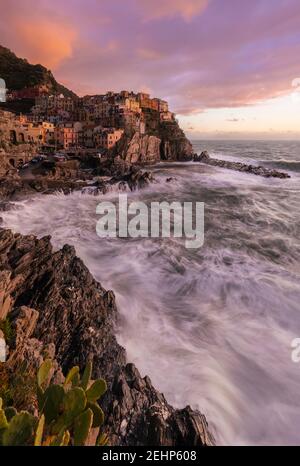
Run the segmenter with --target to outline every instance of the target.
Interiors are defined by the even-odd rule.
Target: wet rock
[[[108,415],[106,429],[110,433],[114,445],[142,445],[189,446],[214,445],[214,440],[209,432],[207,423],[204,416],[188,407],[182,410],[176,410],[169,405],[164,396],[155,390],[148,377],[142,378],[139,372],[133,364],[128,364],[117,373],[113,382],[111,390],[107,395]]]
[[[210,158],[209,153],[207,151],[203,151],[200,155],[196,154],[194,154],[193,159],[194,162],[201,162],[205,163],[206,160],[207,162]]]
[[[159,136],[161,140],[160,156],[161,160],[172,161],[187,161],[192,160],[193,148],[191,142],[188,140],[183,131],[179,126],[178,122],[175,120],[173,121],[167,121],[160,124],[159,131]]]
[[[110,152],[111,158],[119,157],[125,161],[134,164],[144,165],[157,163],[162,160],[169,161],[183,161],[192,160],[193,149],[192,145],[185,135],[183,131],[176,120],[160,122],[157,112],[151,113],[150,111],[146,116],[146,134],[142,134],[138,132],[131,134],[125,134]]]
[[[5,290],[2,297],[11,296],[12,300],[9,312],[9,316],[16,334],[10,353],[9,364],[13,374],[22,361],[27,361],[30,368],[36,368],[48,353],[55,361],[57,378],[61,369],[65,374],[72,365],[79,365],[82,370],[88,360],[92,360],[94,369],[93,378],[102,377],[108,381],[108,391],[103,401],[103,407],[105,414],[105,430],[109,435],[111,445],[211,445],[213,440],[204,417],[198,412],[190,409],[176,410],[169,405],[162,394],[156,391],[148,377],[142,378],[134,365],[127,364],[125,351],[117,342],[115,335],[115,323],[117,314],[114,292],[105,290],[92,276],[81,260],[76,257],[74,248],[67,245],[57,252],[53,252],[49,236],[38,240],[35,236],[23,236],[0,228],[0,273],[1,289]],[[34,405],[29,408],[34,411]]]
[[[216,159],[210,157],[207,151],[203,151],[200,155],[194,153],[194,159],[193,157],[194,162],[198,162],[207,164],[213,166],[217,166],[223,168],[225,168],[242,172],[249,173],[267,178],[274,177],[274,178],[287,179],[291,176],[284,172],[280,172],[276,170],[271,170],[261,166],[255,166],[238,162],[234,162]]]
[[[170,177],[166,179],[166,183],[172,183],[176,181],[177,181],[177,179],[173,177]]]
[[[154,182],[155,180],[151,172],[143,171],[137,168],[132,166],[127,174],[120,177],[114,177],[110,180],[109,184],[114,184],[119,183],[119,189],[124,190],[128,187],[130,191],[134,191],[138,189],[142,189],[148,186],[149,184]]]
[[[131,140],[129,142],[126,151],[123,155],[124,160],[132,164],[139,163],[139,164],[156,163],[160,160],[160,145],[161,141],[158,137],[151,135],[142,135],[139,133],[135,133]]]
[[[39,176],[44,177],[51,180],[65,180],[63,181],[72,180],[84,180],[90,178],[86,171],[81,170],[80,166],[80,162],[77,160],[68,160],[60,162],[52,160],[46,160],[37,168],[32,170],[32,174]]]

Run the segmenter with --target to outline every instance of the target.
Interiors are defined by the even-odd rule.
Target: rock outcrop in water
[[[26,363],[28,371],[35,371],[46,355],[55,359],[56,371],[55,376],[56,380],[72,366],[78,364],[82,370],[87,360],[93,360],[94,377],[103,377],[108,381],[109,390],[103,402],[103,407],[106,419],[105,430],[109,435],[111,445],[178,445],[182,446],[211,445],[213,441],[204,416],[188,407],[177,411],[169,405],[162,394],[156,391],[148,377],[142,378],[135,366],[126,362],[125,350],[117,343],[114,333],[117,310],[113,292],[107,291],[95,281],[81,260],[77,258],[73,247],[64,246],[62,250],[53,253],[49,236],[39,240],[33,236],[24,236],[0,229],[0,320],[8,319],[14,331],[14,336],[9,343],[8,361],[4,365],[10,377],[15,378],[17,370]],[[33,409],[28,400],[23,408]]]
[[[246,164],[239,162],[234,162],[216,159],[210,157],[207,151],[203,151],[200,155],[196,154],[194,156],[194,162],[199,162],[207,164],[213,166],[217,166],[223,168],[225,168],[242,172],[250,173],[256,175],[268,178],[272,177],[276,178],[285,179],[290,178],[290,175],[284,172],[280,172],[276,170],[271,170],[261,166],[255,166]]]

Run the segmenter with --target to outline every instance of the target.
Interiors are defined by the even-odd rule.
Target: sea
[[[67,243],[75,246],[78,255],[104,287],[115,291],[119,313],[116,331],[118,340],[126,349],[128,361],[135,363],[143,376],[149,375],[155,387],[164,393],[169,403],[181,409],[187,405],[204,413],[218,445],[300,445],[300,365],[293,356],[293,341],[300,337],[300,141],[246,141],[193,141],[195,152],[208,151],[212,157],[260,165],[289,173],[292,178],[285,180],[267,178],[197,163],[161,163],[150,168],[157,182],[143,190],[128,193],[128,200],[150,203],[154,201],[182,201],[205,202],[205,234],[203,247],[188,250],[181,238],[99,238],[96,233],[96,207],[103,199],[116,202],[118,194],[114,190],[103,196],[77,192],[67,195],[61,193],[45,196],[39,195],[15,202],[10,211],[1,213],[3,226],[24,234],[51,235],[54,248],[58,249]]]

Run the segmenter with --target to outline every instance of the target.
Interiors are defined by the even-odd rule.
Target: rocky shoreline
[[[23,236],[0,228],[0,281],[3,286],[0,292],[0,322],[9,319],[15,337],[9,344],[8,360],[5,366],[11,378],[25,362],[29,371],[35,372],[45,357],[50,356],[54,359],[56,370],[54,377],[58,379],[73,365],[79,365],[82,370],[87,361],[93,361],[94,377],[106,378],[109,389],[104,399],[105,431],[109,436],[111,445],[146,445],[189,446],[214,445],[214,440],[204,416],[188,407],[178,410],[169,405],[164,396],[155,389],[147,376],[142,378],[135,365],[127,363],[125,350],[116,342],[115,327],[118,315],[113,292],[104,290],[94,279],[81,260],[76,257],[74,248],[66,245],[61,251],[53,252],[49,237],[38,239],[33,236]],[[156,160],[159,145],[154,136],[149,136],[146,146],[143,141],[131,140],[122,157],[115,156],[93,166],[90,160],[81,161],[73,160],[62,162],[45,162],[32,171],[32,177],[23,177],[2,157],[0,165],[0,211],[10,207],[10,202],[37,193],[49,194],[59,190],[66,193],[76,190],[97,194],[107,192],[115,186],[119,191],[141,189],[156,181],[151,172],[142,170],[136,163]],[[194,162],[198,162],[267,177],[290,178],[288,174],[245,164],[212,159],[206,151],[199,155],[194,155]],[[142,159],[136,158],[141,144],[146,148]],[[34,405],[28,400],[20,408],[34,410]]]
[[[103,407],[105,414],[105,432],[109,434],[110,445],[144,445],[191,446],[214,445],[214,440],[209,430],[205,417],[199,411],[194,411],[189,407],[179,410],[172,408],[161,393],[156,390],[148,377],[142,378],[134,364],[127,364],[125,350],[117,342],[115,335],[115,325],[117,317],[117,309],[113,292],[105,290],[92,276],[81,260],[77,258],[74,248],[66,245],[61,251],[53,252],[49,236],[38,240],[35,236],[23,236],[1,228],[0,233],[0,280],[3,285],[0,295],[0,321],[9,318],[14,336],[9,343],[8,359],[5,365],[8,376],[14,378],[19,368],[26,364],[26,371],[35,372],[45,357],[51,356],[55,363],[54,380],[60,380],[62,371],[65,372],[74,365],[79,365],[82,370],[87,361],[93,361],[94,378],[102,377],[106,379],[109,389],[103,401]],[[22,407],[34,411],[34,403],[26,399]]]
[[[154,388],[149,377],[142,377],[135,365],[127,363],[125,350],[116,341],[115,330],[118,314],[113,292],[104,290],[94,279],[81,260],[77,258],[74,248],[66,245],[61,251],[53,252],[49,237],[38,239],[33,236],[23,236],[0,228],[0,322],[8,321],[14,336],[12,341],[7,341],[8,357],[5,367],[8,378],[12,380],[25,363],[28,373],[35,373],[45,357],[50,356],[55,364],[54,381],[60,381],[62,374],[76,364],[83,369],[87,361],[93,361],[94,378],[104,377],[108,384],[108,391],[103,401],[105,416],[104,430],[109,436],[109,445],[141,445],[192,446],[213,445],[214,441],[204,416],[188,407],[178,410],[169,405],[164,396]],[[13,201],[39,193],[48,194],[58,191],[67,194],[74,190],[96,194],[108,192],[112,188],[122,191],[141,189],[156,181],[152,173],[131,162],[150,162],[159,157],[159,145],[154,136],[149,136],[145,145],[146,138],[138,142],[144,147],[144,158],[135,161],[133,153],[136,148],[134,140],[129,143],[126,157],[110,157],[101,162],[89,159],[59,162],[48,160],[31,169],[29,175],[23,177],[3,156],[0,160],[0,210],[8,209]],[[34,411],[34,402],[26,397],[18,408]]]
[[[78,191],[87,192],[95,194],[105,194],[114,187],[120,191],[132,191],[146,187],[151,183],[155,182],[152,173],[136,165],[133,165],[119,158],[108,160],[100,167],[92,168],[87,168],[77,160],[70,160],[63,162],[45,162],[37,169],[32,169],[32,177],[22,177],[15,168],[11,167],[5,160],[0,158],[0,210],[3,210],[7,204],[11,201],[22,199],[25,196],[37,194],[50,194],[59,191],[68,194],[73,191]]]
[[[207,151],[203,151],[200,155],[196,154],[194,156],[194,162],[197,162],[228,169],[237,171],[242,172],[248,173],[267,178],[273,177],[274,178],[287,179],[291,176],[284,172],[280,172],[276,170],[271,170],[261,166],[255,166],[238,162],[234,162],[211,158]]]

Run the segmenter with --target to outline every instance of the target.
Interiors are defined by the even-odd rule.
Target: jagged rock
[[[13,167],[9,162],[6,155],[0,153],[0,199],[3,200],[12,196],[14,192],[18,190],[21,185],[21,181],[16,168]],[[0,203],[3,204],[3,202]]]
[[[285,179],[290,178],[290,175],[284,172],[280,172],[276,170],[271,170],[261,166],[255,166],[238,162],[234,162],[216,159],[210,157],[207,151],[203,151],[200,155],[194,153],[194,162],[199,162],[207,164],[213,166],[218,166],[222,168],[225,168],[242,172],[250,173],[256,175],[268,178],[272,177],[276,178]]]
[[[73,181],[78,180],[90,179],[91,177],[85,172],[80,169],[80,162],[77,160],[68,160],[60,162],[54,161],[49,161],[47,160],[42,162],[41,166],[36,169],[33,169],[32,171],[34,175],[39,175],[43,177],[46,177],[51,180],[60,180],[64,181],[73,180]]]
[[[167,122],[161,122],[151,115],[146,116],[148,120],[147,125],[150,132],[144,135],[137,132],[132,135],[125,134],[111,151],[111,155],[113,158],[118,156],[127,162],[134,164],[153,164],[162,160],[171,161],[175,161],[179,160],[183,161],[192,160],[193,150],[192,145],[183,132],[176,120]]]
[[[160,156],[161,160],[180,161],[187,161],[192,160],[193,150],[192,144],[186,137],[183,131],[179,126],[176,120],[175,121],[167,122],[161,123],[159,131],[159,136],[161,140]]]
[[[156,136],[147,134],[143,135],[137,132],[131,136],[125,134],[110,153],[110,157],[119,161],[121,159],[128,164],[152,164],[156,163],[160,161],[160,148],[161,140]]]
[[[177,181],[177,179],[173,177],[170,177],[166,179],[167,184],[168,183],[171,183]]]
[[[194,154],[193,159],[194,162],[200,162],[205,163],[205,161],[211,160],[208,152],[207,151],[203,151],[200,155],[196,154]]]
[[[19,179],[19,177],[17,171],[9,162],[6,156],[6,155],[1,154],[0,157],[0,178],[2,178]]]
[[[109,435],[110,443],[116,445],[209,445],[213,442],[204,417],[199,413],[187,408],[183,410],[174,410],[166,401],[163,395],[155,390],[148,377],[142,378],[134,365],[126,365],[125,351],[117,342],[114,332],[117,310],[113,292],[105,290],[92,276],[81,260],[77,258],[73,247],[65,246],[59,251],[53,253],[49,236],[39,240],[33,236],[23,236],[0,228],[0,269],[2,279],[6,281],[6,289],[14,301],[9,316],[16,331],[16,338],[10,354],[12,367],[16,367],[23,358],[30,362],[31,368],[36,366],[48,351],[57,362],[57,374],[61,367],[65,374],[72,365],[79,365],[82,370],[88,360],[93,360],[93,378],[104,377],[108,383],[108,391],[103,400],[103,406],[106,418],[105,430]]]
[[[127,186],[132,192],[138,189],[142,189],[148,186],[149,184],[154,182],[155,180],[151,172],[145,172],[136,168],[131,165],[129,172],[123,176],[117,177],[113,177],[108,183],[113,185],[119,183],[119,190],[126,190]]]
[[[13,323],[13,330],[15,335],[14,344],[9,350],[9,358],[7,362],[9,368],[17,373],[21,365],[25,362],[28,370],[34,374],[36,374],[38,369],[41,365],[46,356],[51,358],[53,362],[51,371],[51,375],[55,382],[63,381],[63,375],[60,367],[55,358],[56,349],[53,343],[46,345],[40,340],[33,337],[39,317],[39,312],[34,309],[29,308],[25,306],[21,306],[20,308],[15,308],[10,315],[10,319]]]
[[[97,169],[97,174],[101,173],[102,175],[106,175],[106,177],[98,180],[87,188],[84,188],[84,192],[90,192],[95,194],[102,193],[104,194],[110,190],[112,186],[117,186],[120,192],[129,190],[132,191],[145,188],[151,183],[156,182],[151,172],[141,170],[136,166],[118,156],[105,161],[101,168]]]
[[[0,281],[1,285],[0,292],[0,321],[6,319],[7,315],[12,308],[13,302],[13,300],[10,294],[11,274],[12,273],[6,270],[2,270],[1,272],[0,270]]]
[[[207,423],[204,416],[188,407],[182,410],[174,410],[167,402],[164,396],[156,391],[148,377],[141,378],[139,372],[133,364],[128,364],[118,372],[112,385],[111,391],[107,394],[109,415],[106,428],[110,433],[113,444],[132,445],[163,445],[167,446],[178,445],[187,445],[191,446],[200,445],[211,445],[215,442],[209,433]]]
[[[153,163],[157,163],[160,159],[160,145],[161,141],[158,137],[150,135],[142,135],[139,133],[135,133],[131,140],[129,141],[128,146],[122,154],[121,154],[125,161],[133,164],[138,163],[142,164]]]

